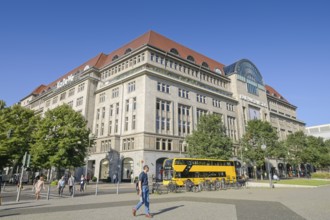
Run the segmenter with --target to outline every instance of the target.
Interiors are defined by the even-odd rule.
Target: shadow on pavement
[[[47,205],[48,204],[42,204],[38,205],[33,205],[20,207],[6,208],[2,210],[9,211],[7,210],[12,210],[17,209],[15,210],[20,209],[31,208],[35,207],[39,207]]]
[[[180,206],[175,206],[160,210],[159,212],[152,213],[153,217],[154,216],[170,211],[184,206],[185,205],[178,205]]]

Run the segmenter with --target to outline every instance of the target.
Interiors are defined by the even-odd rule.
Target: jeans
[[[147,186],[142,186],[142,195],[140,199],[140,202],[136,205],[135,210],[138,210],[144,203],[145,207],[145,214],[149,214],[149,187]]]

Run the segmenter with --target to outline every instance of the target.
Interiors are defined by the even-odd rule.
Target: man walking
[[[144,203],[145,207],[145,216],[148,218],[152,218],[152,215],[150,214],[149,205],[149,192],[148,181],[148,177],[147,173],[149,170],[149,169],[148,165],[144,165],[143,170],[139,176],[139,180],[138,185],[140,200],[139,202],[133,210],[132,209],[133,216],[136,216],[136,212]]]
[[[73,194],[73,190],[74,191],[73,187],[75,183],[75,180],[73,175],[71,173],[71,175],[68,180],[69,190],[70,196],[74,195]]]

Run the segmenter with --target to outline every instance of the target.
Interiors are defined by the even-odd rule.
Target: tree
[[[241,140],[241,144],[245,147],[244,156],[243,155],[244,160],[255,164],[257,167],[262,169],[266,157],[274,157],[280,155],[282,146],[279,144],[278,139],[277,132],[273,128],[270,123],[266,121],[256,120],[250,120],[247,125],[246,132],[243,136]],[[263,151],[261,147],[262,145],[266,145],[266,151]]]
[[[7,108],[1,103],[2,107],[0,110],[0,134],[0,153],[1,161],[0,166],[13,166],[13,170],[16,170],[17,165],[21,163],[23,157],[26,151],[29,151],[32,143],[33,143],[33,139],[31,135],[36,128],[37,121],[39,120],[39,116],[35,116],[34,111],[25,108],[17,104]]]
[[[297,170],[300,171],[300,166],[304,159],[303,160],[304,156],[303,155],[307,147],[307,137],[304,133],[303,131],[299,131],[292,134],[288,135],[286,140],[286,144],[288,151],[288,161],[293,165],[299,169]],[[298,176],[300,177],[300,173],[298,171]]]
[[[74,111],[69,105],[62,105],[54,109],[46,112],[44,118],[41,119],[37,126],[38,129],[32,134],[35,139],[35,143],[32,145],[31,154],[33,163],[40,168],[49,168],[53,166],[59,168],[57,169],[64,168],[78,167],[83,165],[85,156],[86,156],[89,145],[89,141],[88,137],[90,132],[87,128],[87,122],[83,116],[79,113]]]
[[[233,145],[231,140],[226,134],[226,130],[223,124],[220,116],[215,114],[209,114],[201,117],[197,126],[197,129],[193,131],[191,135],[187,136],[188,150],[188,155],[192,157],[206,158],[221,159],[229,159],[232,155],[233,149]]]

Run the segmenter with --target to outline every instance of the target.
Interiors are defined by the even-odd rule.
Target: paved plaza
[[[330,186],[325,186],[314,188],[277,188],[273,189],[265,188],[256,188],[252,187],[245,189],[234,189],[221,191],[201,192],[195,193],[191,192],[173,193],[158,195],[153,193],[150,197],[151,201],[151,211],[154,215],[154,219],[184,219],[188,220],[209,219],[242,220],[249,219],[253,220],[264,219],[284,219],[288,220],[293,219],[309,219],[322,220],[330,219]],[[131,212],[132,208],[138,201],[138,196],[133,192],[127,193],[97,195],[89,195],[81,197],[69,198],[54,198],[50,200],[43,199],[38,201],[32,200],[23,200],[18,203],[14,202],[5,202],[0,208],[0,218],[5,220],[10,219],[24,219],[28,220],[47,219],[61,220],[70,219],[91,219],[95,220],[112,219],[146,219],[144,215],[144,206],[139,210],[136,217],[133,217]],[[134,185],[128,184],[124,187],[133,189]]]

